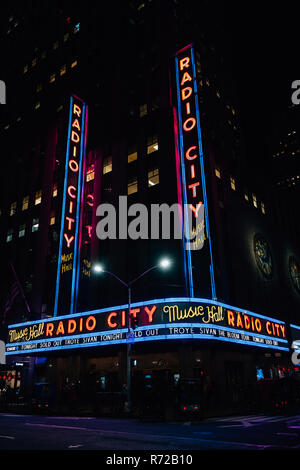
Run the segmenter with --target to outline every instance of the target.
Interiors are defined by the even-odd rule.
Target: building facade
[[[119,411],[124,389],[128,381],[128,349],[131,357],[131,394],[134,412],[138,415],[159,402],[157,412],[173,418],[182,404],[180,388],[198,386],[198,400],[206,415],[261,407],[261,380],[286,378],[295,373],[291,358],[289,324],[296,324],[300,298],[299,289],[290,274],[289,259],[300,260],[297,241],[292,232],[281,227],[269,189],[269,182],[254,178],[250,171],[230,69],[226,61],[226,37],[221,21],[213,21],[212,8],[207,2],[152,1],[145,2],[119,2],[118,7],[93,7],[76,10],[66,2],[52,4],[44,10],[33,2],[28,12],[18,8],[8,11],[5,42],[15,48],[17,76],[10,71],[6,77],[8,106],[2,117],[1,136],[6,152],[1,201],[1,253],[3,264],[1,283],[3,306],[17,281],[18,293],[9,310],[3,307],[2,334],[7,343],[7,360],[13,370],[17,361],[25,364],[28,386],[42,382],[54,384],[57,390],[56,403],[62,410],[72,395],[78,405],[92,404],[91,412]],[[175,205],[181,205],[181,234],[197,235],[192,250],[187,250],[185,237],[141,236],[148,219],[136,220],[142,203],[150,215],[153,205]],[[134,222],[135,239],[126,237],[118,219],[115,237],[99,239],[99,206],[105,203],[115,207],[117,217],[128,211],[120,204],[120,195],[130,208],[125,227]],[[163,256],[172,261],[169,270],[153,269],[132,284],[129,315],[128,283],[158,264]],[[123,286],[115,277],[92,269],[99,264],[123,281]],[[191,207],[192,220],[186,221],[184,207]],[[128,337],[128,321],[134,329]],[[11,59],[7,57],[7,70],[11,68]],[[27,33],[30,26],[36,34]]]

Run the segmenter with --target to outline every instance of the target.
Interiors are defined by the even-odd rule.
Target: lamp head
[[[159,267],[163,268],[161,269],[166,269],[170,267],[171,263],[170,259],[166,258],[162,258],[164,259],[161,259],[159,263]]]
[[[104,272],[104,270],[103,266],[99,264],[95,264],[93,267],[93,271],[97,273],[99,273]]]

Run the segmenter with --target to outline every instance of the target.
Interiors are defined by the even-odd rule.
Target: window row
[[[158,140],[157,136],[153,136],[147,139],[147,155],[149,155],[159,150]],[[112,156],[108,156],[103,159],[103,174],[111,173],[112,169]],[[130,163],[136,161],[138,157],[138,153],[137,150],[132,148],[128,154],[127,160],[129,164]]]
[[[148,172],[148,187],[150,188],[159,184],[159,170],[160,169],[157,168],[150,170]],[[127,195],[130,195],[135,193],[138,192],[138,181],[137,177],[131,177],[129,181],[128,180],[127,191]]]
[[[31,232],[33,233],[38,231],[39,227],[39,218],[33,218],[33,219],[31,227]],[[18,234],[18,238],[22,238],[25,236],[26,228],[26,224],[21,224],[17,232]],[[11,242],[13,238],[14,231],[11,227],[7,232],[6,241],[7,243]]]
[[[35,206],[41,204],[42,200],[42,190],[39,190],[34,193],[34,204]],[[24,211],[28,210],[29,206],[30,196],[28,195],[22,198],[21,210]],[[16,214],[17,210],[17,203],[15,200],[14,202],[10,204],[9,215],[12,216]],[[53,187],[52,196],[55,197],[57,196],[58,192],[57,188],[57,184],[55,183]]]
[[[73,34],[79,33],[80,29],[80,23],[77,23],[73,28]],[[38,57],[34,57],[31,62],[31,66],[32,68],[36,67],[36,66],[38,62]],[[63,43],[67,42],[70,37],[70,33],[65,33],[63,37]],[[55,41],[53,44],[52,48],[53,50],[57,50],[59,46],[59,41]],[[23,69],[23,74],[26,74],[29,70],[30,65],[26,64]],[[45,49],[41,54],[40,59],[45,59],[47,55],[47,51]]]
[[[244,193],[244,198],[248,203],[251,200],[254,207],[257,208],[259,206],[256,194],[254,193],[250,193],[246,190]],[[236,191],[236,178],[232,176],[231,175],[229,179],[230,183],[230,186],[232,190]],[[221,171],[217,166],[215,169],[215,174],[218,179],[222,179],[221,175]],[[261,212],[264,214],[266,213],[265,204],[264,202],[261,202],[260,205]]]
[[[30,229],[32,233],[37,232],[39,228],[39,219],[38,217],[34,217],[32,221],[31,227]],[[18,238],[22,238],[25,236],[26,228],[26,224],[24,223],[20,225],[18,231],[17,229]],[[12,241],[14,232],[15,231],[11,228],[7,231],[6,242],[8,242]],[[55,213],[53,210],[50,215],[50,218],[49,225],[52,226],[54,225],[56,221]]]

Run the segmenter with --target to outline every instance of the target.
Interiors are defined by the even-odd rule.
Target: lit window
[[[156,185],[159,184],[159,170],[157,167],[156,169],[148,171],[148,187],[151,187]]]
[[[76,59],[75,61],[72,62],[71,67],[71,68],[75,68],[73,67],[77,66],[78,63]]]
[[[32,232],[34,232],[38,231],[39,225],[39,219],[37,218],[33,218],[32,228]]]
[[[66,64],[64,64],[60,69],[60,74],[61,76],[65,74],[66,72]]]
[[[88,182],[94,179],[95,176],[94,165],[93,163],[88,169],[87,171],[86,178],[86,182]]]
[[[19,231],[18,234],[19,238],[21,238],[25,236],[25,232],[26,226],[27,225],[23,224],[19,227]]]
[[[24,211],[28,209],[29,205],[29,196],[27,196],[23,198],[22,205],[22,211]]]
[[[254,207],[258,208],[256,207],[258,207],[257,204],[257,199],[256,195],[252,193],[252,198]]]
[[[146,115],[147,115],[147,104],[144,104],[139,107],[139,111],[140,117],[142,117]]]
[[[50,77],[50,81],[49,79],[50,83],[53,83],[54,82],[56,78],[56,74],[54,72]]]
[[[40,92],[42,89],[42,85],[43,84],[39,83],[36,88],[36,92]]]
[[[104,158],[103,163],[103,174],[104,174],[108,173],[112,171],[112,156],[107,156],[109,157]]]
[[[37,60],[35,57],[32,61],[32,67],[36,66],[37,62]]]
[[[10,206],[10,216],[12,216],[16,214],[17,202],[13,202]]]
[[[35,104],[35,108],[36,110],[40,108],[40,102],[38,102]]]
[[[137,152],[132,152],[134,153],[130,153],[128,156],[128,163],[130,163],[136,160],[137,160]]]
[[[215,174],[217,178],[221,179],[221,173],[219,168],[215,168]]]
[[[64,42],[66,42],[67,41],[69,37],[69,33],[66,33],[64,36]]]
[[[138,184],[137,179],[138,178],[134,177],[133,178],[132,177],[128,183],[128,187],[127,194],[129,195],[137,192],[138,190]]]
[[[158,150],[159,146],[158,145],[158,140],[156,136],[153,137],[148,139],[147,146],[147,153],[148,155]]]
[[[23,71],[24,74],[28,72],[28,65],[25,65]]]
[[[35,195],[35,205],[37,205],[41,203],[42,197],[42,190],[40,190],[36,192]]]
[[[249,197],[247,192],[245,192],[244,195],[245,200],[248,201],[249,201]]]
[[[8,242],[12,241],[13,235],[13,229],[9,229],[7,233],[6,242]]]
[[[55,214],[53,213],[51,213],[50,220],[50,226],[54,225],[55,223]]]
[[[57,40],[53,45],[53,49],[56,50],[57,49],[59,44]]]
[[[261,203],[261,210],[264,215],[265,213],[265,205],[262,201]]]
[[[236,190],[236,181],[234,177],[230,176],[230,185],[232,190]]]
[[[58,191],[58,187],[57,183],[54,183],[53,188],[52,197],[57,197]]]

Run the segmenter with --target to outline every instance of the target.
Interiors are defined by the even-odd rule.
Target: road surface
[[[142,422],[137,420],[83,417],[67,417],[0,413],[0,450],[139,450],[270,450],[274,449],[289,450],[300,450],[300,415],[276,416],[257,415],[206,419],[200,422],[163,423],[153,422]]]

